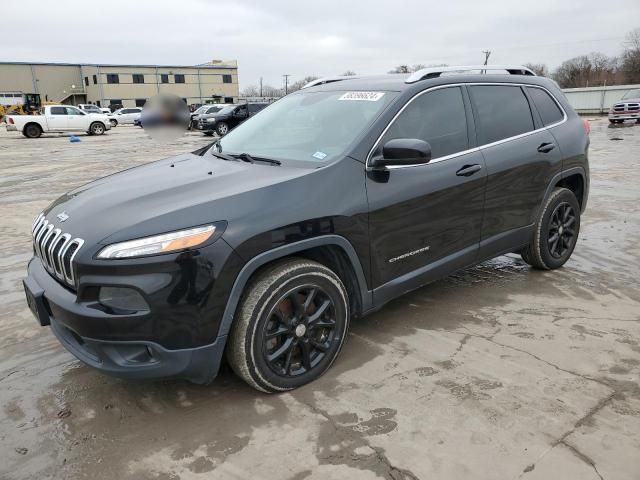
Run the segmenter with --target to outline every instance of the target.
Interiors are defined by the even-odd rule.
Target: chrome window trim
[[[511,86],[539,88],[548,93],[563,113],[563,119],[555,123],[534,130],[486,144],[481,145],[462,151],[434,159],[427,163],[414,164],[408,165],[386,166],[385,169],[390,170],[419,167],[424,167],[447,160],[465,155],[504,143],[522,138],[544,130],[548,130],[564,123],[568,120],[567,114],[561,103],[557,101],[556,97],[546,88],[542,86],[525,83],[495,82],[472,82],[470,83],[460,83],[441,85],[432,87],[419,92],[406,102],[404,106],[396,113],[376,140],[366,157],[365,168],[368,172],[374,170],[369,164],[371,158],[374,151],[383,137],[396,120],[413,101],[419,97],[425,94],[435,90],[446,88],[468,86]]]

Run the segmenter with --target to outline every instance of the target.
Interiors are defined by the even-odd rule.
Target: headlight
[[[195,247],[204,243],[213,235],[216,229],[215,225],[208,225],[149,237],[112,244],[106,247],[99,252],[97,257],[100,259],[107,259],[128,258],[168,253]]]
[[[211,123],[215,122],[217,120],[214,118],[208,118],[207,117],[206,122]]]

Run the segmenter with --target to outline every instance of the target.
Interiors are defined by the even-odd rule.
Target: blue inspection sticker
[[[327,154],[323,152],[319,151],[316,151],[312,156],[317,159],[322,160],[327,157]]]

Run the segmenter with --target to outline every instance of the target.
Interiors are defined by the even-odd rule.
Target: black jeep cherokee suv
[[[427,69],[411,75],[322,80],[280,100],[207,148],[134,168],[90,183],[59,198],[33,222],[34,253],[24,282],[28,303],[42,325],[49,325],[64,346],[83,362],[107,373],[127,378],[180,377],[204,384],[216,376],[224,354],[235,372],[255,388],[271,392],[292,389],[318,378],[332,365],[344,343],[350,319],[370,313],[392,299],[453,272],[507,252],[519,252],[525,261],[539,269],[554,269],[566,263],[575,246],[589,188],[588,126],[577,116],[553,81],[537,77],[523,67],[506,67],[508,74],[442,74],[444,69]]]

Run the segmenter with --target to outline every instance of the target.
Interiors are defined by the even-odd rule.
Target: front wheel
[[[99,122],[95,122],[90,125],[89,133],[93,135],[100,135],[104,134],[105,130],[105,126],[101,123]]]
[[[543,206],[539,217],[534,226],[534,231],[530,243],[521,253],[523,259],[533,267],[546,270],[558,268],[565,264],[570,257],[575,247],[578,237],[580,226],[580,206],[573,192],[565,188],[556,188],[551,194]]]
[[[238,308],[229,339],[227,358],[235,373],[256,389],[266,392],[275,392],[291,390],[317,379],[330,367],[338,355],[345,340],[349,322],[349,305],[347,291],[338,276],[331,270],[316,262],[295,258],[279,262],[267,267],[256,275],[248,285]]]
[[[229,127],[227,123],[223,122],[219,122],[216,126],[216,132],[217,132],[219,136],[223,136],[227,134],[229,130]]]

